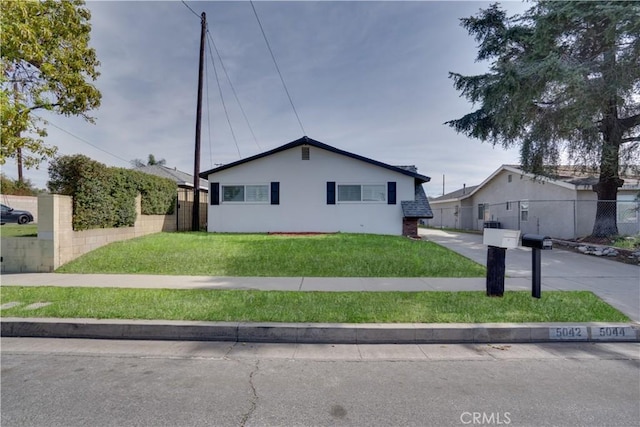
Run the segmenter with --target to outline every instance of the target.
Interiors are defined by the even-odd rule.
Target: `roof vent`
[[[310,147],[308,146],[302,146],[301,149],[301,156],[302,160],[310,160]]]

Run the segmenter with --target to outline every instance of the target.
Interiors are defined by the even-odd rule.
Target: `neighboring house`
[[[178,231],[187,231],[192,229],[193,190],[194,176],[175,169],[160,165],[148,165],[134,168],[134,170],[161,177],[170,179],[177,183],[177,213],[176,218]],[[207,199],[208,185],[207,180],[199,178],[200,198],[200,207],[199,212],[201,229],[206,228],[207,212]]]
[[[134,170],[169,179],[174,180],[179,188],[193,189],[193,181],[194,183],[193,175],[180,171],[175,168],[171,168],[161,165],[146,165],[148,166],[135,167]],[[206,179],[199,178],[200,191],[208,192],[208,184]]]
[[[208,232],[341,232],[416,236],[418,219],[431,217],[431,211],[422,184],[430,181],[429,177],[418,174],[415,167],[393,166],[338,149],[305,136],[297,140],[266,152],[201,173],[199,177],[208,178],[210,189],[208,224]]]
[[[593,227],[597,205],[597,196],[592,187],[598,180],[596,172],[585,172],[573,167],[562,166],[558,168],[554,178],[542,177],[523,172],[517,165],[503,165],[478,186],[471,186],[430,200],[434,217],[427,222],[429,226],[474,230],[497,226],[502,228],[519,229],[524,233],[546,234],[558,238],[576,238],[591,234]],[[636,166],[620,178],[624,179],[624,185],[618,190],[617,219],[619,232],[623,235],[632,235],[640,233],[640,219],[637,198],[640,188],[640,175]]]

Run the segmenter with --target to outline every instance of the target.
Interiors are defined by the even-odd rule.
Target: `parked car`
[[[1,208],[0,213],[0,225],[4,225],[5,223],[9,223],[26,224],[33,221],[34,219],[33,215],[30,212],[22,210],[17,210],[3,204],[0,204]]]

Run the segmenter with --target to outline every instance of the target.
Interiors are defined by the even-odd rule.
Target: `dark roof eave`
[[[422,183],[430,182],[430,177],[423,175],[401,168],[384,163],[342,150],[336,148],[304,136],[304,137],[268,151],[243,159],[206,171],[199,173],[200,178],[207,179],[209,175],[215,173],[255,160],[302,145],[308,145],[342,155],[394,171],[415,178],[417,182]]]

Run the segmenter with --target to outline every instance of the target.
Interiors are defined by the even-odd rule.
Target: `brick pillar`
[[[404,236],[413,237],[418,237],[418,219],[416,218],[405,218],[407,217],[403,218],[403,234]]]

